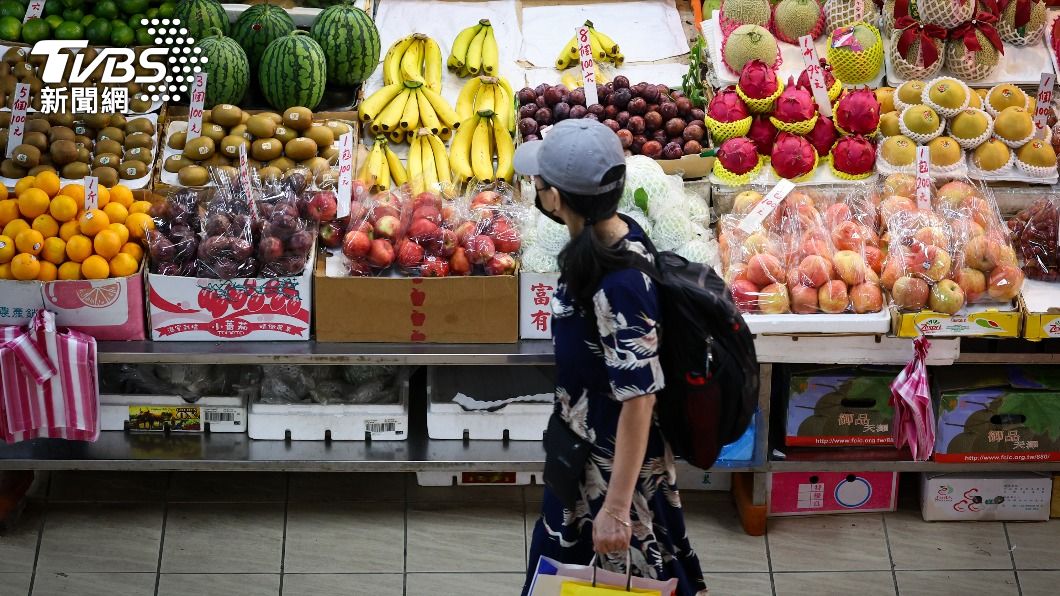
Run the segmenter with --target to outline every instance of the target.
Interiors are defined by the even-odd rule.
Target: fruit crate
[[[428,399],[427,420],[428,436],[433,439],[512,440],[540,441],[553,410],[554,378],[550,367],[522,367],[509,369],[493,367],[432,367],[427,370],[427,391]],[[484,408],[478,411],[466,409],[464,405]],[[514,399],[524,400],[501,405],[503,401]]]
[[[1022,337],[1034,341],[1060,337],[1060,284],[1046,282],[1034,280],[1025,280],[1023,288],[1023,300],[1026,314]]]
[[[193,403],[188,403],[178,396],[171,395],[100,394],[101,427],[103,431],[242,433],[247,429],[247,395],[225,396],[205,396]]]
[[[950,315],[931,311],[926,309],[918,312],[903,313],[893,309],[891,316],[894,335],[905,338],[914,338],[922,335],[932,337],[986,337],[1009,338],[1020,337],[1025,309],[1022,296],[1009,304],[999,303],[983,303],[964,306],[958,314]]]

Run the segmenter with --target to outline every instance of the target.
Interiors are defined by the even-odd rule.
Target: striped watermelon
[[[330,7],[321,12],[311,28],[311,34],[320,44],[327,58],[328,82],[346,86],[355,86],[366,80],[375,69],[379,61],[381,50],[379,33],[371,17],[359,8],[346,4],[339,4]]]
[[[207,88],[205,102],[207,108],[219,103],[239,104],[246,93],[249,83],[249,66],[247,57],[243,49],[232,38],[224,36],[220,29],[215,28],[210,35],[196,42],[195,47],[201,49],[201,55],[208,60],[202,69],[207,75]]]
[[[174,14],[188,30],[191,38],[197,41],[202,39],[211,34],[212,29],[217,28],[227,35],[229,30],[230,23],[222,5],[218,0],[179,0],[176,5]]]
[[[264,3],[252,6],[242,13],[232,27],[232,37],[246,52],[252,72],[257,70],[261,57],[269,43],[278,38],[288,34],[296,28],[292,18],[283,8]]]
[[[279,38],[270,43],[262,57],[259,67],[259,84],[265,98],[272,107],[281,111],[294,106],[302,106],[314,110],[323,97],[327,75],[326,58],[320,45],[305,31],[297,30],[289,34]]]

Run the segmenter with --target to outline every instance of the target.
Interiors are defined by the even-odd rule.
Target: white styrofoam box
[[[465,431],[470,439],[504,440],[506,431],[508,440],[541,440],[553,408],[554,378],[543,370],[549,367],[489,367],[456,366],[452,367],[429,367],[427,375],[428,410],[427,415],[428,436],[433,439],[464,439]],[[452,400],[461,394],[479,401],[492,401],[518,397],[534,397],[538,399],[548,399],[548,403],[511,403],[493,411],[469,411]]]
[[[1045,521],[1049,519],[1052,487],[1052,477],[1047,474],[1025,473],[992,473],[928,474],[921,474],[921,505],[923,518],[927,521]]]
[[[680,490],[727,491],[731,489],[732,472],[703,471],[682,460],[675,461],[677,473],[677,485]]]
[[[551,339],[552,335],[551,322],[552,315],[551,304],[553,294],[555,289],[558,285],[559,273],[536,273],[523,271],[519,276],[519,321],[520,339]]]
[[[753,334],[827,333],[850,333],[887,334],[891,327],[891,316],[885,307],[880,312],[861,314],[846,313],[838,314],[746,314],[742,316]]]
[[[177,395],[100,394],[101,429],[107,431],[136,431],[209,432],[241,433],[247,430],[247,399],[246,395],[221,397],[205,396],[194,403],[188,403]],[[182,423],[174,425],[174,420]]]
[[[911,339],[881,336],[861,335],[839,336],[808,336],[760,335],[755,338],[756,355],[760,362],[782,363],[787,362],[830,364],[907,364],[914,355]],[[950,365],[960,356],[960,339],[932,339],[927,358],[927,365]]]
[[[421,486],[476,486],[505,485],[522,486],[540,484],[540,474],[529,472],[504,472],[482,471],[469,471],[465,472],[417,472],[417,483]]]
[[[390,404],[274,404],[252,403],[249,408],[248,431],[250,438],[264,440],[285,440],[289,431],[291,440],[324,440],[330,432],[331,440],[365,441],[367,436],[374,441],[398,441],[408,439],[409,407],[408,401],[409,383],[407,377],[400,380],[398,402]]]

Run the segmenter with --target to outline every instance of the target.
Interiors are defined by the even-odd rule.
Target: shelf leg
[[[0,475],[0,530],[6,530],[15,524],[26,503],[26,496],[34,481],[34,471],[2,471]]]
[[[764,500],[765,473],[738,473],[733,475],[732,482],[732,493],[743,528],[748,535],[759,536],[766,534],[766,508]],[[764,502],[756,503],[756,494],[759,483],[763,486],[761,490]]]

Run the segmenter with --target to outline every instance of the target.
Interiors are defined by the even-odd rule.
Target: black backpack
[[[646,237],[644,243],[655,259],[654,268],[645,262],[637,268],[653,279],[657,288],[662,322],[660,358],[666,381],[666,387],[657,394],[656,411],[661,429],[674,453],[699,468],[706,469],[714,464],[722,447],[740,438],[748,427],[758,405],[759,369],[752,336],[722,278],[709,266],[689,261],[672,252],[659,252]]]

